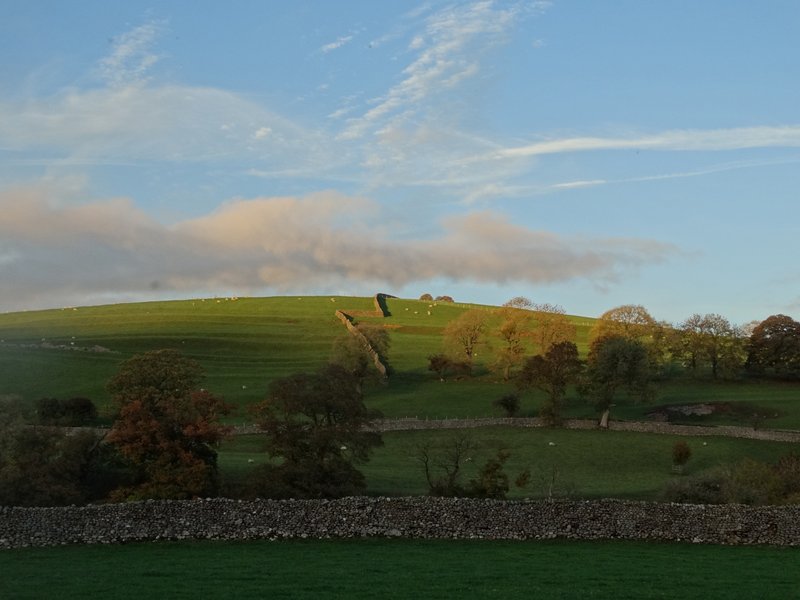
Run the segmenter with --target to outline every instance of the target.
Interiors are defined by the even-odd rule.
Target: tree
[[[506,449],[500,449],[494,457],[490,457],[478,470],[477,477],[470,480],[467,486],[461,485],[461,479],[465,465],[473,461],[473,455],[478,449],[472,437],[467,434],[462,433],[451,436],[439,449],[433,447],[429,442],[417,448],[416,459],[422,466],[429,489],[429,494],[433,496],[458,497],[470,497],[504,499],[509,489],[509,479],[504,470],[504,465],[511,455]],[[526,469],[515,478],[515,486],[524,487],[530,480],[530,471]]]
[[[420,301],[426,301],[430,302],[434,300],[432,295],[429,293],[423,293],[419,298]]]
[[[376,359],[388,372],[390,368],[388,357],[390,345],[390,339],[388,331],[381,326],[368,323],[359,323],[356,327],[356,334],[348,332],[341,335],[334,342],[331,359],[331,363],[340,365],[362,381],[372,374],[383,379],[383,374],[377,372]]]
[[[471,365],[478,345],[485,328],[486,316],[484,312],[478,309],[473,309],[463,313],[456,319],[452,321],[445,327],[444,334],[446,344],[452,346],[457,353],[464,357],[467,363]]]
[[[685,441],[678,441],[673,445],[672,452],[673,469],[680,473],[682,473],[685,466],[691,457],[692,453],[690,448]]]
[[[571,342],[560,342],[550,347],[544,355],[537,355],[527,359],[517,381],[521,389],[537,388],[546,394],[547,398],[540,411],[540,417],[547,423],[551,425],[559,423],[561,418],[561,408],[568,385],[576,380],[582,366],[578,356],[577,346]]]
[[[458,377],[461,376],[469,375],[471,371],[471,366],[468,362],[454,360],[444,354],[441,353],[428,356],[429,365],[427,370],[435,372],[443,383],[450,372]]]
[[[492,402],[492,405],[503,410],[506,416],[512,418],[518,416],[520,409],[520,400],[518,395],[514,394],[507,394]]]
[[[654,372],[659,368],[667,364],[670,341],[670,326],[666,323],[656,321],[642,305],[623,305],[604,312],[590,331],[589,338],[590,343],[601,338],[614,337],[621,337],[641,342],[647,350],[650,362]]]
[[[215,448],[229,430],[218,422],[220,417],[229,413],[230,407],[219,398],[199,387],[202,377],[202,370],[199,364],[174,350],[156,350],[137,355],[122,363],[119,371],[108,384],[118,410],[118,415],[106,439],[118,448],[121,454],[138,470],[138,482],[118,490],[115,497],[132,499],[153,498],[190,498],[215,493],[217,485],[217,454]]]
[[[506,308],[526,309],[530,309],[533,305],[530,299],[523,296],[517,296],[512,298],[503,304],[502,306]]]
[[[470,480],[469,487],[469,496],[477,498],[488,498],[501,500],[505,499],[509,490],[509,478],[504,469],[506,461],[511,457],[511,453],[505,449],[499,449],[494,457],[490,457],[483,466],[479,469],[476,477]],[[515,485],[520,488],[525,487],[530,480],[530,472],[527,468],[515,477]]]
[[[643,341],[647,341],[652,335],[657,322],[642,305],[623,305],[611,309],[602,314],[591,329],[589,337],[591,341],[614,336]]]
[[[36,402],[36,412],[39,422],[44,425],[71,426],[84,426],[92,424],[97,418],[97,410],[94,404],[89,398],[75,397],[64,401],[54,398],[42,398]]]
[[[750,337],[748,348],[748,356],[746,364],[747,370],[756,375],[773,377],[781,379],[800,379],[800,323],[788,316],[780,314],[770,316],[755,327]]]
[[[467,496],[466,491],[460,482],[464,463],[472,461],[472,454],[476,449],[476,445],[472,437],[465,433],[459,433],[450,437],[443,448],[434,449],[429,441],[417,448],[416,459],[422,467],[429,490],[429,495],[450,497]]]
[[[618,392],[624,389],[641,399],[647,399],[652,396],[651,384],[653,373],[647,350],[641,341],[619,336],[610,336],[594,340],[590,347],[586,377],[582,390],[602,413],[600,426],[607,429],[611,406]]]
[[[688,367],[695,373],[700,364],[707,362],[711,369],[712,376],[715,380],[722,375],[727,375],[735,373],[743,362],[743,341],[739,330],[723,317],[717,314],[708,314],[704,315],[694,314],[679,325],[680,332],[678,354],[683,356]]]
[[[109,490],[107,484],[118,480],[111,478],[104,468],[109,453],[100,442],[100,437],[96,433],[87,431],[68,436],[63,429],[52,427],[41,427],[28,424],[15,402],[3,398],[0,402],[0,505],[31,506],[45,506],[74,504],[103,499]]]
[[[525,336],[529,334],[530,314],[523,310],[506,308],[500,311],[503,319],[497,331],[498,335],[501,340],[502,345],[495,358],[494,368],[501,372],[504,380],[510,380],[512,369],[521,363],[524,358],[525,349],[523,341]]]
[[[530,336],[537,349],[540,354],[544,354],[554,345],[563,342],[575,342],[577,331],[575,326],[563,312],[563,308],[560,313],[554,310],[545,311],[537,310],[534,317],[534,326]]]
[[[257,494],[274,497],[337,497],[363,493],[365,486],[364,476],[355,466],[368,460],[373,448],[383,444],[380,435],[368,427],[380,414],[365,407],[358,378],[340,366],[332,364],[313,374],[301,373],[273,381],[270,385],[267,399],[252,408],[252,413],[261,429],[267,434],[266,449],[273,463],[264,466],[257,476]]]

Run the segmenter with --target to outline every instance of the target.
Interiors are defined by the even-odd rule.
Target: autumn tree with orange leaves
[[[151,498],[180,499],[214,494],[217,487],[217,453],[215,449],[229,430],[218,421],[231,408],[220,398],[199,387],[203,373],[199,363],[169,349],[152,351],[137,355],[124,362],[107,386],[118,408],[118,415],[106,439],[133,465],[137,472],[136,484],[116,490],[112,499],[129,500]]]

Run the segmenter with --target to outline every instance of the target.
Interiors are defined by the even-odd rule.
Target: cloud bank
[[[502,214],[486,211],[445,218],[435,236],[422,239],[393,239],[378,204],[368,199],[345,196],[335,192],[321,192],[302,197],[261,198],[231,201],[209,215],[168,226],[155,222],[125,198],[75,206],[57,206],[43,187],[0,192],[0,280],[14,283],[0,287],[0,309],[7,310],[59,306],[74,298],[105,299],[141,297],[153,292],[189,295],[200,291],[243,294],[324,291],[353,287],[370,290],[376,286],[401,287],[410,283],[440,278],[458,281],[551,283],[584,278],[601,283],[611,283],[624,271],[665,260],[677,251],[673,246],[651,240],[567,237],[514,225]]]

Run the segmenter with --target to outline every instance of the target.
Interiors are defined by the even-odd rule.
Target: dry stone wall
[[[609,539],[675,541],[722,544],[765,544],[787,546],[800,546],[800,505],[772,507],[750,507],[739,505],[694,505],[608,500],[584,501],[508,501],[417,497],[388,498],[353,497],[335,500],[267,500],[243,501],[216,499],[185,501],[150,501],[77,507],[39,508],[0,507],[0,548],[81,544],[106,544],[166,540],[250,540],[261,539],[393,537],[451,539],[540,539],[563,538],[586,540]]]
[[[678,425],[666,423],[651,422],[610,421],[608,429],[614,431],[628,431],[659,434],[697,436],[719,436],[771,441],[800,442],[800,431],[786,430],[757,429],[735,426],[712,426]],[[374,428],[379,431],[398,431],[446,429],[467,429],[480,427],[499,426],[530,428],[546,427],[548,425],[539,418],[486,418],[464,419],[431,419],[405,418],[403,419],[388,419],[376,422]],[[572,419],[563,421],[561,427],[567,429],[585,430],[598,429],[598,421],[583,419]]]
[[[788,430],[756,429],[734,426],[712,426],[678,425],[663,423],[616,421],[610,421],[608,429],[614,431],[627,431],[671,435],[700,436],[718,436],[769,441],[792,442],[800,442],[800,431]],[[427,430],[469,429],[483,427],[500,426],[530,428],[544,428],[548,425],[538,418],[486,418],[464,419],[435,419],[401,418],[373,421],[372,430],[381,432]],[[564,421],[561,427],[566,429],[583,430],[599,429],[595,420],[574,419]],[[232,428],[233,435],[249,435],[263,433],[256,425],[239,425]]]
[[[370,357],[375,367],[384,379],[389,375],[386,367],[380,359],[378,354],[368,340],[358,328],[353,324],[348,315],[338,309],[335,313],[336,317],[345,325],[349,333],[358,339]]]

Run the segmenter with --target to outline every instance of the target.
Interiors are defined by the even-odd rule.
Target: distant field
[[[64,600],[105,597],[118,599],[165,598],[183,599],[208,598],[557,598],[640,599],[663,598],[700,599],[794,599],[800,586],[800,550],[764,547],[736,547],[649,543],[549,541],[545,542],[402,540],[367,539],[348,541],[216,542],[137,544],[118,546],[92,546],[0,551],[0,597],[11,600],[35,599],[56,596]]]
[[[240,408],[261,400],[271,380],[297,372],[315,370],[329,359],[334,340],[346,331],[334,315],[336,308],[367,313],[373,310],[372,298],[306,297],[215,299],[144,303],[0,314],[0,395],[15,394],[30,403],[44,396],[67,397],[85,394],[103,408],[110,404],[105,385],[121,361],[136,353],[166,347],[176,348],[201,362],[207,373],[206,386]],[[417,416],[430,418],[486,416],[499,414],[490,403],[515,388],[486,370],[500,341],[491,335],[478,352],[474,379],[442,382],[427,370],[427,356],[443,350],[443,328],[464,311],[474,307],[486,311],[490,331],[501,322],[492,307],[388,298],[389,318],[358,316],[358,320],[376,322],[388,328],[391,339],[390,360],[395,372],[387,385],[373,385],[367,389],[366,402],[389,417]],[[800,429],[800,385],[773,383],[713,383],[680,380],[662,384],[658,399],[647,405],[620,400],[612,412],[612,418],[645,419],[649,410],[660,404],[714,400],[744,403],[772,416],[762,426]],[[573,417],[593,417],[595,412],[572,391],[565,415]],[[571,317],[577,328],[579,349],[585,352],[593,318]],[[522,399],[522,415],[537,415],[542,394],[527,392]],[[41,348],[41,343],[87,348],[97,345],[109,349],[110,353],[80,352],[59,348]],[[704,417],[703,423],[727,423],[731,417]],[[247,421],[246,411],[241,410],[230,418],[234,421]]]
[[[372,459],[360,468],[366,476],[369,495],[417,495],[427,493],[424,475],[416,458],[418,447],[428,442],[434,447],[442,445],[459,433],[468,433],[478,448],[464,465],[464,483],[474,476],[476,469],[500,448],[507,448],[512,453],[505,470],[512,478],[527,467],[532,471],[531,483],[525,488],[512,490],[510,497],[541,497],[547,495],[548,486],[553,485],[556,493],[585,498],[606,497],[641,499],[657,499],[665,484],[675,476],[671,469],[671,448],[678,439],[685,440],[693,452],[685,473],[690,474],[720,465],[736,463],[746,457],[772,463],[780,456],[796,450],[796,444],[715,437],[698,438],[623,432],[489,427],[465,431],[429,431],[383,433],[384,446],[375,451]],[[245,480],[249,469],[266,459],[259,436],[236,437],[225,443],[220,454],[220,466],[223,476],[233,481]]]

